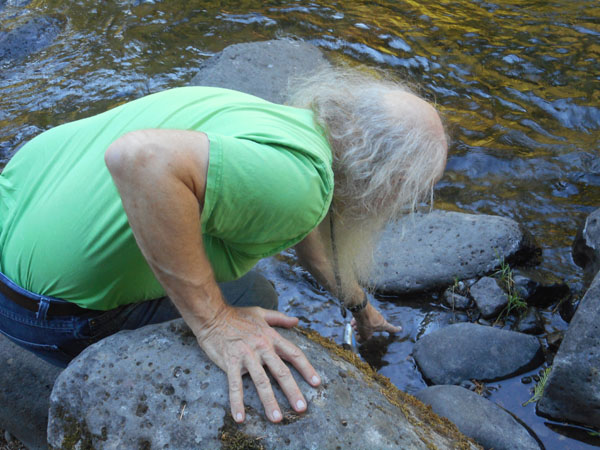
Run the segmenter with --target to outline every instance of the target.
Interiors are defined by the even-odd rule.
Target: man
[[[401,85],[372,79],[357,72],[330,69],[315,75],[291,100],[297,107],[277,105],[231,90],[195,87],[173,89],[135,100],[105,113],[48,130],[27,143],[13,158],[0,176],[0,331],[16,343],[62,366],[88,345],[115,332],[177,317],[166,294],[194,333],[201,348],[227,374],[232,417],[238,422],[244,421],[242,375],[249,372],[270,421],[278,422],[283,418],[264,367],[275,377],[295,411],[304,412],[308,405],[283,360],[290,362],[312,386],[321,383],[317,373],[297,346],[282,338],[271,326],[294,327],[298,320],[260,307],[240,308],[226,304],[217,282],[240,278],[260,259],[295,245],[300,260],[319,282],[335,294],[354,315],[353,325],[363,340],[377,331],[398,332],[369,303],[357,280],[366,280],[375,232],[388,220],[412,209],[430,192],[444,170],[447,148],[443,127],[435,110]]]

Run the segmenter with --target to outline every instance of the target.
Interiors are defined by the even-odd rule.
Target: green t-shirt
[[[327,140],[314,122],[311,111],[274,104],[246,94],[218,88],[185,87],[168,90],[127,103],[101,114],[53,128],[34,138],[19,150],[0,175],[0,271],[20,286],[35,293],[64,299],[88,308],[104,310],[125,304],[161,297],[164,293],[136,244],[116,188],[104,162],[104,152],[112,142],[129,131],[152,128],[196,130],[207,133],[211,144],[205,201],[201,222],[205,249],[218,281],[228,281],[239,277],[252,268],[260,258],[272,255],[297,243],[319,224],[327,212],[333,192],[332,156]]]

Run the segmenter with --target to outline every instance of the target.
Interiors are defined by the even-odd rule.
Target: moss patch
[[[63,440],[60,449],[63,450],[79,449],[84,450],[95,449],[93,442],[95,440],[100,440],[105,441],[107,438],[107,433],[106,428],[103,427],[101,436],[92,434],[83,424],[66,412],[62,406],[58,406],[55,411],[55,416],[59,419],[63,429]]]
[[[219,430],[219,438],[222,444],[222,450],[265,450],[265,448],[260,441],[260,438],[254,437],[246,434],[241,431],[239,425],[233,421],[233,419],[229,413],[225,413],[223,425]]]
[[[325,348],[335,355],[355,366],[365,376],[365,380],[371,385],[377,384],[381,393],[385,396],[390,403],[400,409],[407,420],[413,425],[420,439],[431,449],[437,448],[426,434],[428,429],[453,441],[454,448],[464,450],[474,448],[480,448],[476,443],[462,434],[454,424],[447,419],[439,416],[432,411],[431,407],[424,404],[413,396],[401,391],[386,377],[376,372],[355,353],[345,349],[313,330],[297,327],[300,332],[309,339]]]

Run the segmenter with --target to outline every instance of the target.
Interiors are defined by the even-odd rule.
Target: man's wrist
[[[354,315],[360,314],[367,306],[368,304],[368,297],[365,292],[361,290],[363,295],[363,299],[360,303],[349,306],[345,306],[347,310],[351,312]]]

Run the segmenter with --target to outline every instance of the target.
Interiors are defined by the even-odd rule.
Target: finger
[[[228,379],[230,404],[232,416],[237,423],[243,422],[245,418],[245,412],[243,400],[243,388],[242,379],[239,367],[227,372]]]
[[[281,337],[273,342],[278,354],[285,360],[289,362],[293,365],[309,384],[315,387],[321,383],[321,379],[314,368],[300,349],[295,345]]]
[[[274,378],[275,378],[286,396],[291,406],[298,412],[303,412],[307,409],[307,404],[291,372],[284,362],[274,353],[270,352],[262,356],[264,362],[265,362]]]
[[[278,311],[270,310],[263,310],[263,317],[266,322],[271,326],[277,326],[287,328],[295,327],[298,323],[298,318],[288,316]]]
[[[397,333],[402,331],[402,327],[399,326],[395,326],[390,323],[386,321],[382,326],[381,326],[379,331],[385,331],[391,333]]]
[[[281,421],[282,415],[274,394],[270,381],[265,371],[259,362],[255,354],[246,356],[246,366],[251,377],[256,387],[260,399],[264,407],[267,417],[274,423]]]

